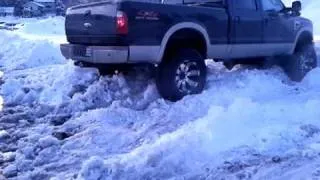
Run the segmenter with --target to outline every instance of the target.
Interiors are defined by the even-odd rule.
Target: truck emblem
[[[159,13],[152,11],[146,11],[142,10],[138,12],[135,18],[135,19],[140,20],[151,20],[155,21],[159,20]]]
[[[90,23],[84,23],[84,27],[87,29],[91,28],[92,26],[92,24]]]

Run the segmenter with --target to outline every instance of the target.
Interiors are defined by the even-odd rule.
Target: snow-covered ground
[[[57,44],[66,42],[64,26],[64,19],[63,17],[59,17],[37,18],[28,18],[24,19],[13,17],[0,17],[0,22],[13,23],[17,23],[19,28],[18,30],[10,34],[20,35],[19,36],[29,40],[43,40],[47,41],[54,42]]]
[[[63,18],[52,18],[35,22],[28,20],[14,19],[26,25],[16,32],[0,31],[0,86],[0,110],[3,98],[4,106],[0,114],[0,180],[4,176],[13,179],[43,180],[48,179],[62,180],[69,179],[87,180],[110,179],[276,179],[320,179],[320,68],[315,69],[300,83],[292,83],[278,67],[267,70],[259,70],[238,66],[232,71],[226,70],[221,64],[208,62],[209,77],[206,89],[202,94],[189,96],[178,102],[171,103],[159,98],[152,75],[148,72],[133,71],[125,75],[121,74],[110,76],[100,77],[97,70],[91,68],[83,69],[76,67],[60,55],[59,43],[64,42]],[[316,13],[307,15],[316,21]],[[320,7],[319,2],[312,7]],[[320,46],[317,45],[319,55],[320,57]]]

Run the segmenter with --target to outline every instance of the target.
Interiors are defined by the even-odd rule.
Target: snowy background
[[[276,67],[268,70],[258,70],[248,67],[237,66],[234,70],[228,71],[221,64],[208,62],[209,75],[206,89],[202,94],[189,96],[178,102],[171,103],[159,98],[152,76],[147,72],[132,71],[127,75],[117,75],[100,77],[96,69],[79,69],[60,55],[59,44],[65,42],[64,27],[64,18],[56,17],[41,20],[6,18],[0,21],[15,21],[25,24],[18,31],[0,31],[0,109],[0,178],[40,180],[50,179],[55,180],[75,179],[82,180],[127,179],[257,179],[320,179],[320,67],[314,70],[300,83],[294,83],[289,80],[280,68]],[[305,5],[303,14],[315,22],[315,34],[320,36],[320,22],[317,18],[320,3],[316,0]],[[320,57],[320,47],[317,43],[317,47]]]

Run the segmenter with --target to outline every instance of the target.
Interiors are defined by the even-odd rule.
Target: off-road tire
[[[156,82],[157,87],[160,94],[163,98],[172,101],[177,101],[183,98],[184,96],[192,94],[198,94],[202,92],[205,86],[207,73],[204,59],[198,51],[194,49],[180,49],[175,53],[165,58],[160,64],[157,69]]]
[[[297,48],[294,54],[286,58],[286,60],[282,65],[284,70],[287,74],[290,79],[298,82],[302,81],[308,72],[317,67],[317,57],[314,45],[313,43],[306,43]]]

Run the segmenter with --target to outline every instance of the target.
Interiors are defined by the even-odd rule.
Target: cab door
[[[251,56],[255,56],[255,52],[261,47],[257,46],[263,42],[263,19],[261,11],[258,5],[258,0],[232,0],[230,6],[231,4],[231,9],[230,14],[231,22],[230,43],[232,44],[231,49],[231,58],[238,58]]]
[[[282,11],[285,7],[281,0],[260,0],[261,2],[261,7],[263,12],[264,24],[264,42],[269,43],[284,43],[293,42],[294,40],[294,22],[293,18],[284,12]]]

